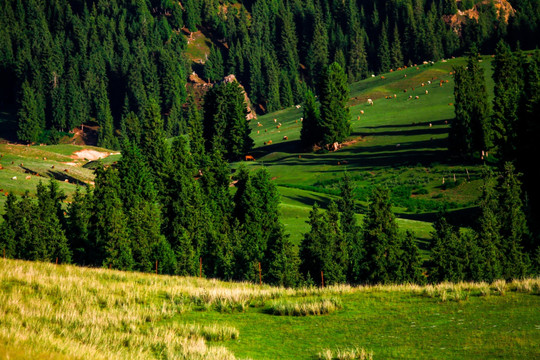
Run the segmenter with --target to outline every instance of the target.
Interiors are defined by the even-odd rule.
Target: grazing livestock
[[[411,95],[409,95],[409,99],[412,99],[413,96]]]
[[[69,169],[64,169],[64,172],[69,173]]]
[[[31,176],[29,175],[24,178],[27,180],[31,179]]]
[[[360,110],[360,112],[363,116],[364,113],[364,110]]]
[[[369,105],[373,105],[373,100],[369,98],[368,100],[367,98],[367,102]]]
[[[429,123],[429,127],[432,127],[432,123]]]
[[[419,96],[415,96],[415,99],[419,99]]]
[[[277,120],[275,117],[273,120],[276,124]]]
[[[427,95],[428,94],[428,90],[425,90],[425,94]]]
[[[246,155],[245,157],[245,161],[255,161],[254,157],[251,155]]]
[[[298,109],[301,108],[301,105],[296,105],[294,106]]]
[[[14,180],[17,180],[17,176],[14,176],[10,179]]]
[[[407,91],[407,89],[405,89],[402,91],[406,93]]]
[[[288,140],[288,137],[287,136],[283,136],[283,140]]]

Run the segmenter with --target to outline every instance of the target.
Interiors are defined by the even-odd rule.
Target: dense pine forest
[[[183,275],[194,275],[293,286],[308,284],[428,282],[519,278],[538,273],[540,262],[536,219],[539,204],[534,165],[523,159],[538,148],[532,135],[538,130],[539,82],[539,57],[524,58],[519,49],[534,49],[540,40],[530,35],[540,32],[540,4],[536,1],[485,2],[459,1],[260,1],[239,3],[204,0],[172,1],[6,0],[0,9],[0,109],[16,115],[16,140],[24,144],[55,143],[81,125],[97,128],[97,146],[121,150],[121,160],[111,166],[95,163],[95,186],[78,189],[67,209],[61,204],[66,198],[55,181],[37,186],[37,199],[9,194],[0,228],[0,243],[7,257]],[[456,109],[449,133],[449,154],[466,162],[490,155],[497,167],[484,169],[480,211],[471,230],[450,225],[443,210],[435,223],[429,259],[422,260],[413,234],[398,229],[388,188],[375,186],[362,225],[357,224],[353,187],[346,173],[340,184],[338,201],[330,203],[323,213],[315,203],[308,219],[310,228],[298,248],[291,242],[279,219],[279,194],[267,168],[253,171],[241,166],[232,173],[229,162],[241,160],[253,147],[245,96],[259,115],[299,104],[303,106],[301,143],[304,150],[332,150],[328,145],[342,142],[350,135],[349,84],[377,74],[466,54],[469,58],[468,66],[454,68]],[[213,43],[203,64],[193,63],[186,55],[188,42],[195,31],[202,31]],[[478,53],[494,54],[495,102],[488,103],[483,71],[478,66]],[[207,82],[202,92],[187,80],[194,72]]]
[[[61,134],[82,124],[96,122],[99,126],[98,145],[119,149],[119,135],[128,131],[139,132],[141,126],[135,116],[140,117],[148,101],[156,101],[163,119],[166,135],[173,136],[186,133],[188,125],[186,81],[193,67],[207,81],[220,80],[224,75],[235,74],[259,112],[272,111],[303,102],[307,88],[314,88],[325,67],[335,61],[344,69],[350,82],[399,67],[463,54],[474,43],[482,53],[493,53],[499,39],[506,39],[512,49],[532,49],[538,46],[538,38],[530,35],[540,32],[539,2],[526,0],[497,3],[447,0],[361,1],[277,1],[219,2],[215,0],[190,0],[182,3],[168,0],[126,1],[57,0],[35,1],[5,0],[0,10],[0,107],[16,111],[18,119],[17,139],[28,142],[57,142]],[[190,33],[201,29],[214,43],[202,68],[186,59],[185,52]]]

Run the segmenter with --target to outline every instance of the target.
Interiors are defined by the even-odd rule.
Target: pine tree
[[[37,142],[44,124],[40,122],[41,115],[40,114],[40,107],[34,91],[28,82],[26,80],[22,86],[22,91],[21,103],[18,115],[19,119],[17,135],[19,139],[30,143]]]
[[[340,199],[339,203],[341,214],[340,225],[341,223],[341,229],[346,245],[349,260],[347,266],[347,278],[349,282],[354,283],[358,282],[360,279],[360,266],[363,256],[363,245],[360,230],[360,228],[357,223],[355,211],[355,200],[353,183],[348,172],[345,173],[340,183]]]
[[[246,121],[247,110],[244,98],[244,93],[237,80],[229,83],[223,83],[215,86],[206,93],[204,104],[204,129],[203,133],[206,140],[206,149],[209,151],[213,149],[219,150],[228,160],[236,160],[249,151],[253,145],[253,141],[249,135],[251,131],[247,120]]]
[[[328,64],[329,58],[329,49],[328,51],[329,43],[328,36],[323,17],[322,11],[318,8],[315,12],[315,20],[313,31],[313,36],[311,40],[310,45],[306,59],[309,72],[312,83],[322,75]]]
[[[432,233],[431,262],[431,267],[429,277],[431,282],[437,282],[448,281],[457,282],[464,280],[464,269],[462,257],[461,243],[460,239],[461,237],[459,229],[448,223],[446,215],[440,214],[433,226],[435,231]]]
[[[339,64],[333,63],[327,70],[320,83],[319,91],[320,101],[320,127],[322,134],[322,138],[323,144],[331,144],[335,142],[342,142],[350,133],[350,114],[348,106],[348,99],[349,89],[346,76],[343,70]]]
[[[404,64],[402,51],[401,50],[401,40],[400,40],[398,27],[396,22],[394,27],[393,34],[393,39],[390,51],[390,59],[391,68],[395,69],[402,66]]]
[[[215,47],[212,45],[210,49],[210,52],[204,66],[204,76],[208,81],[213,82],[222,79],[224,75],[224,67],[223,58],[220,49]]]
[[[385,283],[397,281],[399,278],[400,264],[398,263],[400,246],[398,230],[394,215],[391,210],[390,196],[389,190],[381,187],[375,187],[371,196],[368,211],[364,223],[363,235],[365,252],[364,261],[362,265],[363,278],[370,283]]]
[[[422,267],[421,269],[422,262],[414,233],[410,231],[406,231],[403,241],[401,243],[401,259],[400,259],[402,270],[401,282],[412,283],[422,283],[426,280],[422,273]]]
[[[299,251],[301,262],[300,269],[305,279],[312,279],[317,284],[322,284],[322,276],[324,276],[325,284],[337,283],[343,280],[343,275],[335,261],[336,249],[336,245],[335,241],[336,237],[328,218],[326,214],[320,212],[318,205],[316,203],[311,210],[308,223],[310,226],[310,231],[304,235]]]
[[[501,245],[500,220],[498,214],[499,211],[498,196],[496,189],[496,180],[493,173],[490,169],[485,169],[483,176],[482,197],[481,195],[480,206],[481,213],[477,221],[476,230],[478,238],[478,244],[480,248],[482,259],[484,265],[482,270],[483,274],[483,280],[490,281],[501,278],[502,274],[502,260]]]
[[[365,47],[364,32],[357,31],[353,36],[351,42],[351,48],[349,52],[348,69],[348,74],[349,82],[354,82],[362,79],[367,77],[368,67],[367,55]]]
[[[125,139],[122,151],[122,157],[118,165],[118,173],[121,184],[121,190],[120,194],[127,219],[127,224],[133,257],[135,262],[135,269],[147,272],[153,270],[156,254],[152,254],[153,249],[158,246],[161,239],[160,229],[161,225],[161,213],[157,203],[157,193],[154,187],[150,170],[143,156],[137,146]]]
[[[109,266],[116,269],[127,270],[131,270],[134,265],[134,261],[129,237],[127,216],[125,215],[121,198],[120,180],[116,169],[110,167],[108,168],[98,167],[96,170],[95,187],[93,199],[94,203],[91,220],[91,237],[94,247],[98,249],[97,256],[92,260],[96,265],[100,265],[105,267]]]
[[[501,40],[497,45],[495,56],[493,63],[493,77],[495,84],[494,90],[493,111],[492,120],[495,128],[496,136],[495,142],[498,146],[501,159],[512,160],[516,157],[516,148],[518,145],[518,137],[519,133],[518,124],[518,117],[520,89],[521,85],[518,76],[518,65],[508,46]]]
[[[73,256],[74,263],[84,265],[90,263],[96,251],[92,246],[90,239],[90,220],[92,208],[92,192],[86,188],[86,194],[81,193],[81,188],[77,187],[72,202],[68,205],[67,214],[67,230],[66,232]]]
[[[35,258],[37,260],[54,261],[57,257],[59,262],[66,263],[70,263],[72,258],[72,254],[61,222],[58,216],[58,209],[60,206],[60,201],[63,197],[63,194],[59,193],[58,184],[55,180],[51,180],[47,189],[40,181],[37,187],[37,195],[38,199],[37,210],[37,219],[34,225],[33,231],[35,235],[44,246],[44,250],[39,257]]]
[[[388,24],[386,20],[382,25],[380,31],[379,43],[378,46],[377,53],[378,69],[380,73],[387,72],[391,67],[391,55],[389,43],[388,38]]]
[[[164,127],[158,102],[154,99],[150,99],[144,107],[141,119],[142,127],[142,135],[140,149],[144,155],[152,173],[153,181],[159,194],[163,195],[165,191],[164,177],[168,171],[170,154],[168,145],[165,141]]]
[[[521,183],[512,163],[505,163],[501,181],[499,185],[499,195],[500,199],[499,208],[499,217],[501,220],[501,228],[502,250],[504,255],[503,268],[503,276],[507,279],[524,277],[528,273],[529,261],[528,255],[524,254],[522,245],[525,238],[529,236],[528,231],[525,214],[523,210],[523,204],[521,198]]]
[[[311,90],[308,90],[305,97],[305,102],[303,108],[303,118],[301,131],[300,136],[301,143],[304,148],[311,148],[322,141],[322,135],[320,125],[320,112],[319,105],[316,101],[315,96]]]

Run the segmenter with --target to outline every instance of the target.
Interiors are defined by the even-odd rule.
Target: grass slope
[[[406,285],[395,286],[307,288],[294,290],[242,283],[230,283],[196,278],[176,277],[0,259],[0,359],[146,359],[157,358],[180,359],[312,359],[325,350],[362,348],[372,352],[374,358],[443,359],[538,358],[540,345],[539,327],[540,321],[540,279],[521,280],[510,283],[446,284],[425,287]],[[302,313],[324,313],[324,315],[292,316]]]

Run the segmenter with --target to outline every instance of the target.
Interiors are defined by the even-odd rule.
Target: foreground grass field
[[[434,286],[389,286],[286,289],[242,283],[230,283],[196,278],[174,277],[0,259],[0,359],[230,359],[241,358],[264,359],[315,359],[331,352],[372,354],[374,359],[404,358],[413,359],[485,359],[489,358],[534,359],[540,355],[540,278],[512,282],[445,284]]]

